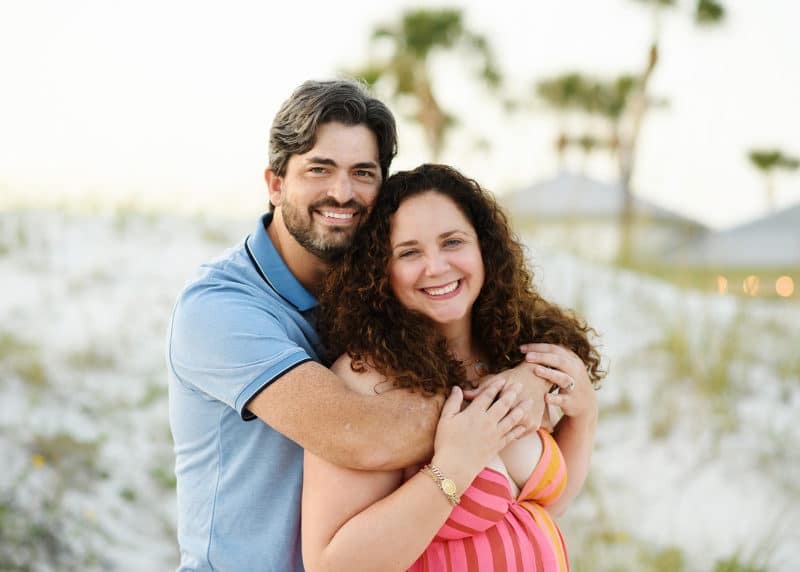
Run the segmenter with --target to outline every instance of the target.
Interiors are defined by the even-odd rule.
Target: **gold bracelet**
[[[450,503],[454,506],[460,503],[460,498],[456,493],[457,489],[453,480],[445,477],[439,468],[431,464],[426,464],[420,471],[430,476],[436,483],[439,488],[445,495],[448,499]]]

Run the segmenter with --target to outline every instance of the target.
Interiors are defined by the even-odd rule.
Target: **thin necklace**
[[[473,371],[479,376],[483,376],[489,373],[487,365],[483,361],[479,360],[472,360],[461,362],[466,367],[472,367]]]

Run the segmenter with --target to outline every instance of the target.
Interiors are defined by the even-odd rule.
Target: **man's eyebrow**
[[[315,157],[306,158],[305,161],[308,164],[320,164],[332,166],[337,166],[336,162],[332,159],[328,158],[315,156]]]
[[[363,162],[357,163],[352,167],[354,168],[365,169],[377,169],[378,165],[374,162],[368,161],[369,162]]]
[[[324,157],[315,156],[304,159],[307,164],[317,164],[326,165],[334,167],[338,166],[336,162],[332,159]],[[370,161],[360,162],[355,164],[350,168],[359,169],[377,169],[378,167],[377,163]]]

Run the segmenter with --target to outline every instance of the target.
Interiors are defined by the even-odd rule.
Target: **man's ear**
[[[283,184],[283,178],[276,175],[271,168],[267,168],[264,173],[264,177],[268,188],[269,198],[270,202],[276,207],[280,205],[282,200]]]

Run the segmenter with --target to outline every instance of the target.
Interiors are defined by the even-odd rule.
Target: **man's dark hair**
[[[376,135],[378,155],[383,181],[387,178],[390,165],[397,151],[397,135],[394,117],[385,104],[370,95],[365,84],[352,80],[331,80],[327,81],[307,81],[300,85],[283,104],[275,117],[270,131],[269,150],[269,166],[276,175],[285,177],[288,161],[292,155],[305,153],[315,145],[318,128],[325,123],[338,122],[348,125],[365,125]]]

